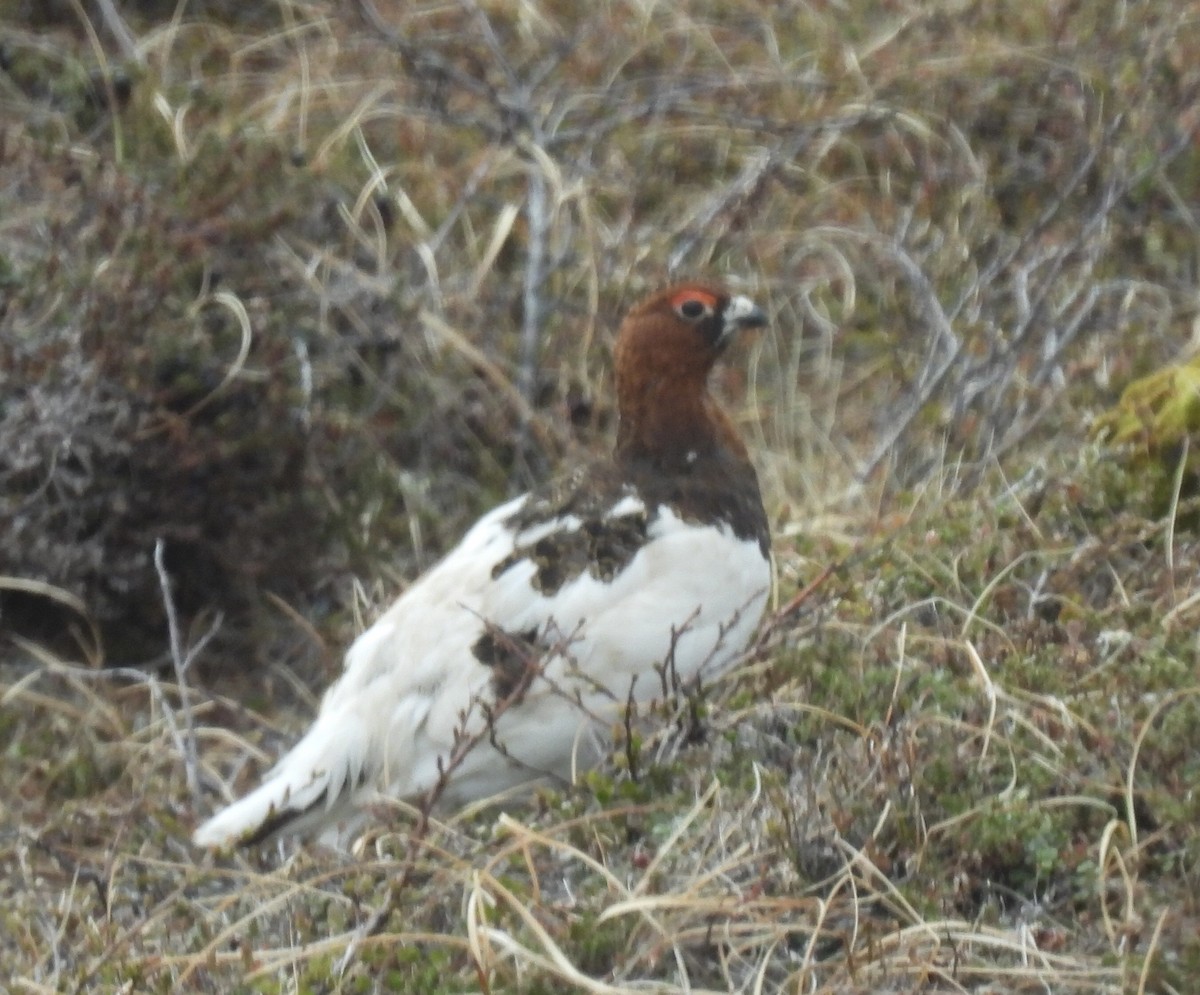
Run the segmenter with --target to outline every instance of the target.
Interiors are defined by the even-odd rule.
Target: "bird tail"
[[[307,835],[335,825],[355,809],[354,801],[370,777],[365,762],[370,753],[368,739],[362,723],[344,715],[322,716],[302,740],[268,773],[263,784],[246,796],[218,812],[194,831],[193,842],[199,846],[215,848],[254,845],[280,835]]]

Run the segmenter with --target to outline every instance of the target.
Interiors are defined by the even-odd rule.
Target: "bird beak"
[[[748,328],[763,327],[767,325],[768,321],[766,313],[750,299],[741,295],[730,297],[730,299],[723,312],[724,323],[721,336],[721,344],[725,344],[739,329]]]

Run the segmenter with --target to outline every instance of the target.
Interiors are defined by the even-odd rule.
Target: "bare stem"
[[[154,563],[158,575],[164,608],[167,616],[171,654],[184,724],[182,740],[177,742],[184,762],[186,779],[195,809],[200,810],[202,798],[200,786],[198,753],[197,749],[194,718],[188,692],[186,673],[195,659],[218,630],[222,620],[219,614],[210,628],[198,642],[185,653],[183,647],[176,609],[174,604],[170,580],[164,561],[164,541],[160,538],[155,542]]]

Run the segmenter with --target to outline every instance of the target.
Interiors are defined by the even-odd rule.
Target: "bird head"
[[[618,450],[652,455],[656,460],[678,453],[701,451],[728,438],[731,428],[707,395],[707,380],[712,367],[739,329],[766,325],[766,314],[748,298],[706,284],[688,283],[675,285],[645,299],[629,312],[619,331],[614,354],[620,423]]]
[[[636,353],[662,354],[662,362],[680,367],[690,367],[699,361],[708,370],[740,329],[767,325],[766,313],[747,297],[702,284],[679,284],[647,298],[629,312],[618,338],[618,351],[631,350]]]

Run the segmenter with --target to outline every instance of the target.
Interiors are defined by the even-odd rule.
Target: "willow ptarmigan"
[[[197,828],[194,841],[207,846],[255,843],[279,834],[318,834],[340,840],[363,823],[362,807],[377,793],[419,801],[433,793],[439,806],[454,807],[545,779],[565,779],[598,761],[620,706],[662,697],[667,686],[720,674],[744,651],[764,611],[770,582],[768,525],[754,468],[732,423],[707,391],[709,371],[737,329],[765,324],[765,314],[746,297],[700,284],[682,284],[653,295],[632,309],[621,326],[614,351],[619,430],[613,455],[495,509],[476,523],[449,554],[411,586],[347,651],[343,673],[327,692],[312,728],[253,791]]]

